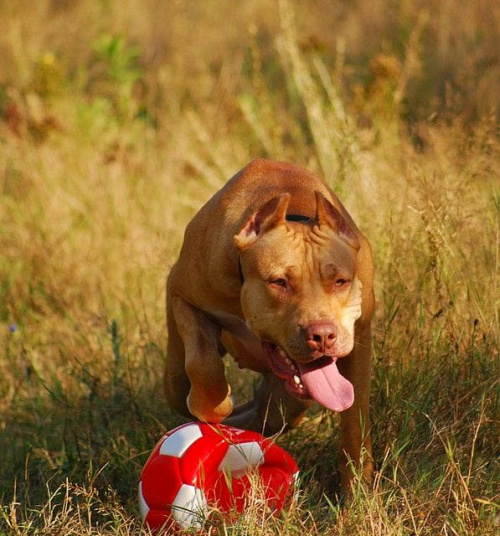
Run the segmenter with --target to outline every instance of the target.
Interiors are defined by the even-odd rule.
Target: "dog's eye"
[[[282,278],[278,278],[270,281],[270,284],[281,287],[286,288],[287,284],[287,283],[286,279]]]
[[[350,281],[344,278],[338,278],[335,283],[337,288],[340,288],[344,287],[350,283]]]

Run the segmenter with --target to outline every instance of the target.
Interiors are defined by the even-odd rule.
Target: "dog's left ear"
[[[359,240],[353,230],[349,226],[341,214],[324,195],[316,191],[315,193],[316,199],[316,219],[320,228],[329,227],[333,229],[336,233],[355,250],[359,250],[360,246]]]
[[[273,198],[267,202],[247,220],[239,232],[234,238],[234,243],[238,249],[243,250],[255,242],[259,236],[273,228],[285,222],[287,208],[291,197],[289,193],[285,193]]]

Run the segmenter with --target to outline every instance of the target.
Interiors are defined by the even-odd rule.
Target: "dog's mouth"
[[[300,399],[313,399],[328,409],[338,412],[343,411],[351,407],[354,401],[354,390],[352,384],[341,375],[336,364],[337,358],[325,355],[307,363],[298,362],[289,357],[283,349],[273,343],[263,342],[262,345],[271,369],[275,375],[284,380],[289,392]]]

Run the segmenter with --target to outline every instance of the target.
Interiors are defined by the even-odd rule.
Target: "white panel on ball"
[[[261,465],[264,461],[264,455],[260,446],[256,441],[246,442],[235,445],[230,445],[227,452],[218,469],[235,478],[239,478],[248,471],[249,468]]]
[[[142,482],[139,482],[138,499],[139,505],[139,509],[142,519],[144,520],[150,510],[144,498],[142,490]]]
[[[165,439],[159,451],[160,455],[168,455],[180,458],[194,442],[202,437],[202,433],[198,425],[194,423],[181,428]]]
[[[174,500],[171,508],[172,514],[176,522],[184,529],[195,527],[199,530],[202,526],[203,520],[206,518],[208,511],[206,498],[202,490],[191,485],[183,484],[179,490]]]

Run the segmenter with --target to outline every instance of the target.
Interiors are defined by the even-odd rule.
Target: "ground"
[[[164,309],[165,278],[178,253],[185,226],[197,209],[238,170],[255,157],[287,160],[311,169],[332,185],[371,242],[376,264],[377,313],[375,318],[372,411],[376,473],[372,489],[356,482],[350,504],[343,509],[337,500],[336,458],[339,418],[313,406],[304,425],[277,441],[295,457],[302,472],[302,493],[285,516],[271,520],[252,510],[233,526],[218,528],[220,534],[383,535],[489,535],[498,530],[498,247],[497,30],[494,0],[441,2],[388,2],[262,1],[184,3],[149,0],[107,1],[20,0],[3,2],[0,7],[0,447],[0,534],[141,534],[136,495],[139,471],[162,433],[183,421],[167,408],[161,391],[161,372],[167,338]],[[241,400],[251,395],[255,377],[243,378],[228,360],[228,373]]]

